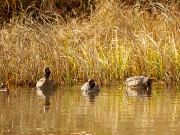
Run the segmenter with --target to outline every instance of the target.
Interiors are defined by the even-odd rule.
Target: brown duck
[[[151,83],[152,81],[149,77],[141,76],[136,76],[128,78],[127,78],[125,82],[126,84],[126,88],[130,89],[131,90],[137,90],[139,88],[146,88],[148,91],[151,87]]]
[[[100,89],[99,85],[95,83],[94,79],[91,78],[87,81],[89,82],[84,83],[81,88],[81,90],[85,90],[94,91],[99,91]]]
[[[55,87],[55,84],[53,79],[52,81],[49,77],[51,72],[49,68],[47,66],[44,71],[44,78],[41,78],[41,79],[37,81],[36,86],[36,88],[40,88],[47,87],[51,88]]]

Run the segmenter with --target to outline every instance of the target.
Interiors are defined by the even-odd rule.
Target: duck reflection
[[[0,89],[0,100],[3,104],[4,105],[8,105],[10,102],[10,97],[11,99],[10,94],[8,89],[8,91]]]
[[[131,96],[142,97],[150,97],[151,95],[152,88],[150,86],[148,90],[146,88],[142,87],[137,87],[136,89],[132,89],[128,87],[126,87],[126,92],[127,96]]]
[[[54,95],[55,89],[54,87],[41,87],[43,88],[38,88],[37,91],[37,95],[42,98],[44,99],[44,112],[48,112],[50,108],[51,102],[50,103],[50,98]]]
[[[82,94],[83,95],[89,99],[89,102],[94,102],[97,95],[98,96],[99,96],[99,92],[101,91],[97,90],[95,91],[89,90],[81,90]]]

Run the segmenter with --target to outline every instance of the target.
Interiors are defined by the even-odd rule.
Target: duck
[[[9,91],[9,87],[8,83],[6,84],[2,82],[0,85],[0,91]]]
[[[49,77],[51,73],[50,69],[48,68],[50,67],[46,67],[44,70],[44,78],[39,79],[36,84],[36,88],[41,88],[39,89],[44,88],[54,88],[55,86],[54,80],[51,80]]]
[[[81,88],[82,91],[99,91],[100,89],[99,85],[96,83],[95,83],[94,79],[91,78],[87,81],[89,82],[84,83]]]
[[[126,84],[126,88],[132,90],[137,90],[139,88],[143,88],[148,90],[146,91],[150,90],[152,82],[152,79],[148,78],[150,77],[140,76],[133,76],[135,77],[130,77],[126,79],[125,84]]]

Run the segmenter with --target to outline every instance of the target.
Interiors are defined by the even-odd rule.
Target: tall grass
[[[0,32],[0,80],[18,84],[35,84],[37,80],[43,76],[43,71],[44,67],[49,66],[52,71],[52,78],[60,84],[72,84],[81,80],[86,80],[89,75],[94,78],[101,84],[110,84],[124,81],[126,77],[137,75],[144,75],[152,77],[157,81],[162,80],[170,82],[179,82],[180,76],[180,66],[179,62],[180,58],[180,38],[180,13],[177,5],[173,4],[169,7],[166,7],[162,4],[156,2],[156,8],[152,8],[152,13],[151,13],[137,5],[127,7],[115,2],[105,1],[102,3],[100,2],[96,7],[96,11],[91,14],[89,20],[85,19],[84,20],[76,18],[72,19],[67,23],[61,21],[62,19],[56,18],[55,21],[39,23],[22,13],[18,17],[14,17],[9,24],[3,27]]]

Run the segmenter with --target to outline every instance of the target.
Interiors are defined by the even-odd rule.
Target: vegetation
[[[180,75],[180,38],[180,20],[179,3],[174,2],[167,4],[156,2],[152,3],[138,4],[128,6],[123,3],[116,1],[106,1],[100,0],[96,5],[96,10],[91,13],[88,18],[83,16],[83,14],[64,19],[60,14],[55,13],[51,16],[41,13],[35,18],[26,12],[24,11],[18,12],[18,15],[14,15],[9,21],[1,27],[0,34],[0,80],[17,84],[35,84],[37,80],[43,76],[43,71],[44,67],[49,66],[52,71],[51,77],[60,84],[71,84],[79,81],[80,80],[86,80],[88,76],[94,77],[100,84],[109,84],[124,81],[126,77],[137,75],[144,75],[152,77],[156,81],[165,81],[169,83],[174,82],[179,83]],[[37,18],[41,15],[40,22]]]
[[[0,24],[6,23],[14,16],[18,16],[22,11],[28,15],[29,16],[30,16],[37,21],[43,21],[48,19],[49,21],[49,17],[53,17],[55,13],[65,20],[67,20],[66,16],[67,17],[74,17],[81,16],[83,17],[88,15],[95,9],[95,5],[94,0],[7,0],[3,1],[0,1]],[[46,17],[43,16],[45,15]]]

